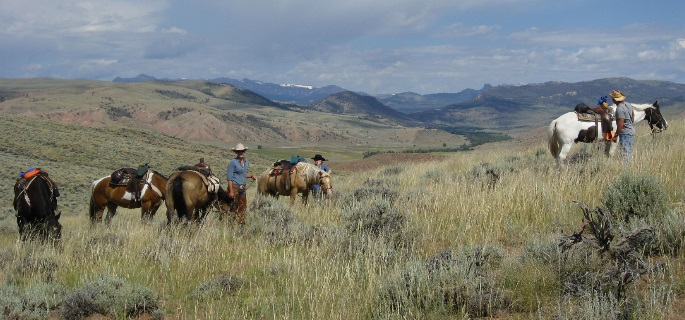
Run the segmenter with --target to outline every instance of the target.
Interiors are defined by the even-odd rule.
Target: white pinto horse
[[[610,157],[615,153],[618,143],[613,143],[605,139],[601,129],[596,127],[598,125],[593,121],[580,121],[576,112],[572,111],[565,114],[552,121],[548,129],[548,138],[549,148],[552,155],[560,164],[563,163],[572,147],[576,142],[605,142],[605,154]],[[657,100],[652,104],[632,104],[634,111],[634,124],[646,119],[653,133],[660,132],[667,129],[668,125],[666,121],[661,114]],[[617,128],[615,120],[612,124],[613,128]],[[610,110],[615,110],[616,106],[612,105]],[[590,138],[587,134],[591,134]]]

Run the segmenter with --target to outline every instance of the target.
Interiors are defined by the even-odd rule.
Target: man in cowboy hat
[[[324,164],[323,165],[323,161],[327,161],[326,159],[319,154],[316,154],[312,159],[314,160],[315,166],[330,174],[331,172],[329,168]],[[313,196],[315,197],[319,194],[320,188],[319,184],[315,184],[312,188]]]
[[[255,176],[248,173],[249,167],[249,162],[245,157],[245,152],[249,149],[239,142],[235,147],[231,149],[237,156],[229,161],[227,170],[228,190],[228,194],[230,198],[234,199],[232,206],[232,210],[236,215],[236,219],[240,224],[244,224],[246,219],[244,213],[247,207],[246,188],[246,180],[249,179],[256,180]]]
[[[616,106],[616,111],[615,115],[617,126],[615,135],[611,141],[615,142],[619,141],[621,154],[624,156],[624,162],[626,163],[630,162],[630,160],[632,149],[633,135],[635,134],[634,117],[634,113],[632,105],[626,102],[625,103],[626,96],[620,90],[613,90],[609,95],[613,100],[613,101]]]

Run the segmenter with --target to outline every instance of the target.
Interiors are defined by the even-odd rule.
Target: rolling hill
[[[346,105],[347,111],[338,113],[274,102],[250,91],[230,85],[203,81],[170,81],[122,82],[118,83],[83,80],[28,79],[2,79],[0,85],[0,113],[21,115],[92,127],[120,127],[154,131],[185,140],[227,147],[241,141],[256,145],[279,147],[303,147],[332,146],[341,148],[348,147],[372,147],[376,146],[404,148],[417,144],[435,146],[446,144],[451,146],[465,143],[464,137],[418,125],[410,126],[408,121],[399,125],[407,116],[383,105],[373,98],[357,96],[348,103],[333,96],[324,102],[336,101],[340,106]],[[366,100],[372,104],[362,106],[358,104]]]

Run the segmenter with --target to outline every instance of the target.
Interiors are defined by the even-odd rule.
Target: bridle
[[[656,112],[652,109],[656,107],[649,107],[645,112],[645,117],[648,122],[649,126],[650,126],[651,134],[659,133],[666,130],[667,126],[666,122],[660,112]],[[658,128],[660,123],[663,128]]]
[[[332,190],[333,188],[332,183],[330,183],[330,177],[329,175],[319,176],[319,184],[320,188],[324,191]],[[324,187],[324,179],[327,179],[325,178],[329,179],[329,187],[327,188]]]

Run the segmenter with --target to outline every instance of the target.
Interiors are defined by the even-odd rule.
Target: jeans
[[[624,157],[624,163],[629,163],[631,159],[632,146],[633,142],[633,135],[631,134],[619,134],[620,155]]]

